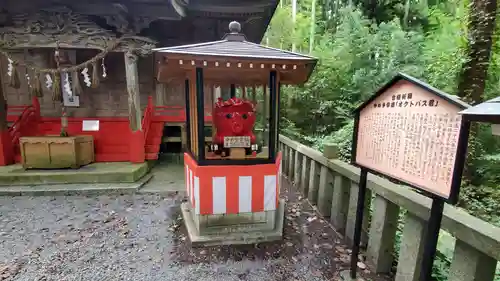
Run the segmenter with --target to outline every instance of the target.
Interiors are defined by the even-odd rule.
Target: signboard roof
[[[356,109],[356,120],[353,145],[353,163],[372,172],[377,172],[454,203],[460,182],[454,179],[461,176],[461,170],[463,166],[462,155],[457,156],[458,148],[463,146],[461,136],[462,116],[457,113],[469,106],[457,98],[442,92],[412,77],[403,74],[399,74],[383,87],[366,102]]]
[[[465,109],[470,107],[470,105],[461,100],[458,96],[448,94],[426,83],[406,74],[400,72],[396,76],[383,86],[373,95],[367,100],[355,109],[354,113],[358,112],[369,104],[381,94],[391,87],[399,81],[404,80],[409,82],[420,87],[437,96],[442,98],[458,107]]]

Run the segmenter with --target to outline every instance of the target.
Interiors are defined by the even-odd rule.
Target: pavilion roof
[[[237,22],[230,22],[229,27],[230,33],[226,34],[221,40],[210,42],[153,49],[165,58],[164,64],[170,64],[168,68],[162,67],[159,73],[159,80],[171,79],[176,76],[182,75],[182,69],[200,67],[212,69],[206,73],[205,79],[212,80],[222,80],[248,84],[265,82],[269,79],[266,71],[273,70],[280,73],[280,83],[287,84],[303,84],[308,80],[318,60],[311,56],[265,46],[248,41],[241,32],[241,25]],[[241,71],[246,71],[243,76]]]
[[[316,62],[318,60],[313,57],[301,54],[265,46],[247,41],[243,34],[227,34],[223,40],[210,42],[155,49],[155,51],[162,53],[215,56],[226,57],[251,58],[257,59],[292,60]]]

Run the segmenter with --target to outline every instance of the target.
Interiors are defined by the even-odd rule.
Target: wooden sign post
[[[357,266],[366,188],[368,172],[382,175],[410,186],[433,199],[425,242],[420,281],[430,281],[431,274],[443,212],[444,203],[456,204],[458,197],[467,147],[470,123],[462,118],[458,113],[469,106],[455,97],[444,93],[416,79],[404,74],[399,74],[368,100],[355,110],[355,123],[353,137],[352,163],[361,168],[358,201],[351,264],[351,278],[355,279]]]

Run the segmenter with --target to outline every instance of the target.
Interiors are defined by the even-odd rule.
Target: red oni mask
[[[251,102],[234,97],[224,102],[220,97],[213,110],[213,114],[212,114],[214,125],[216,129],[216,135],[213,141],[218,144],[224,144],[224,137],[229,136],[250,136],[252,144],[256,143],[256,138],[253,133],[253,129],[256,119],[255,112],[256,112],[254,104]]]

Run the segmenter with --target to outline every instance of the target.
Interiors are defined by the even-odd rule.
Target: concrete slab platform
[[[251,244],[281,240],[283,235],[283,230],[285,215],[285,200],[280,198],[278,207],[275,228],[270,231],[235,232],[228,233],[224,233],[200,235],[195,225],[191,211],[187,202],[184,202],[181,206],[182,215],[192,247],[199,247],[223,245]]]
[[[185,191],[185,183],[184,166],[181,164],[166,162],[162,161],[158,161],[154,167],[152,168],[150,172],[154,177],[148,182],[148,184],[139,189],[137,193],[146,193],[144,194],[153,193],[161,193],[180,192]]]
[[[58,169],[42,170],[36,169],[24,170],[20,164],[5,166],[0,167],[0,186],[5,186],[20,185],[22,186],[62,184],[80,184],[113,183],[133,183],[140,179],[149,172],[153,164],[149,162],[134,164],[127,162],[114,162],[112,163],[93,163],[82,167],[78,169]]]
[[[42,196],[65,195],[88,195],[111,194],[122,194],[135,193],[152,178],[152,175],[148,174],[137,181],[132,183],[115,183],[93,184],[54,184],[32,185],[24,185],[0,186],[0,196]]]

